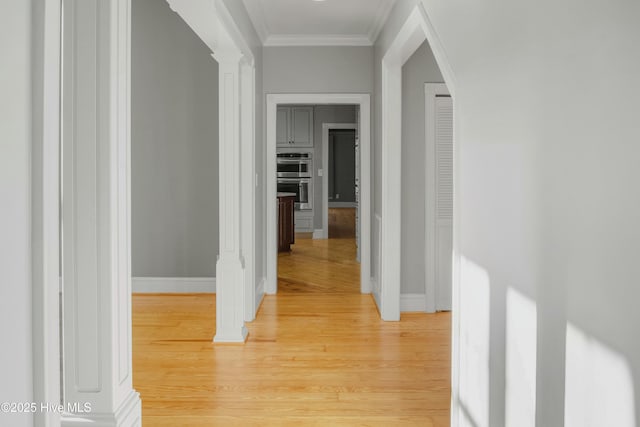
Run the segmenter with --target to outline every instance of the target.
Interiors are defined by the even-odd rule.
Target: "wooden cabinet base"
[[[278,196],[278,252],[287,252],[291,251],[290,245],[295,243],[294,207],[295,203],[295,196]]]

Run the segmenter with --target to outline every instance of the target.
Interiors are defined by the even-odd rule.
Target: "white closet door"
[[[435,178],[436,196],[435,211],[436,271],[436,310],[451,310],[452,300],[452,266],[453,232],[452,224],[453,210],[453,108],[451,96],[438,96],[435,100]]]

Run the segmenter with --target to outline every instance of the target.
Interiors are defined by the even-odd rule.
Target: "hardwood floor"
[[[328,233],[329,238],[355,238],[356,234],[356,220],[355,218],[356,208],[329,208],[328,217],[328,224],[329,228]]]
[[[359,277],[360,265],[356,260],[356,244],[354,239],[321,239],[317,240],[297,238],[295,244],[291,246],[291,252],[278,253],[278,293],[296,292],[315,293],[343,293],[360,294],[360,281]]]
[[[278,296],[265,296],[256,320],[246,324],[250,332],[246,345],[214,345],[211,340],[215,332],[215,294],[154,295],[140,294],[133,296],[133,357],[134,387],[142,394],[144,426],[364,426],[449,426],[450,382],[450,313],[426,314],[403,314],[401,322],[381,322],[371,296],[359,294],[358,263],[340,258],[339,253],[356,255],[353,239],[297,241],[292,254],[281,254],[279,266],[281,277]]]

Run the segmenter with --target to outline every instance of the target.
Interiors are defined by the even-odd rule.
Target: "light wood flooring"
[[[215,345],[211,342],[215,332],[215,294],[156,295],[140,294],[133,296],[133,368],[135,389],[142,394],[143,426],[449,426],[450,382],[450,313],[426,314],[403,314],[401,322],[381,322],[371,296],[359,294],[359,266],[355,261],[355,243],[353,239],[305,240],[297,241],[291,254],[282,254],[279,258],[279,293],[275,296],[265,296],[256,320],[248,324],[249,338],[245,345]]]
[[[278,253],[278,294],[289,293],[360,294],[360,282],[359,277],[360,265],[356,260],[356,245],[354,239],[321,239],[317,240],[297,238],[295,244],[291,246],[291,252]]]
[[[328,234],[329,238],[356,238],[356,221],[355,216],[356,212],[356,208],[328,208],[328,223],[329,227]]]

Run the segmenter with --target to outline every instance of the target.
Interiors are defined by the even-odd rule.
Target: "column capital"
[[[233,49],[220,49],[210,55],[220,64],[235,64],[240,65],[240,61],[242,60],[244,56],[241,51]]]
[[[241,61],[241,64],[239,64],[243,67],[253,68],[255,66],[255,62],[253,58],[246,55],[244,55]]]

